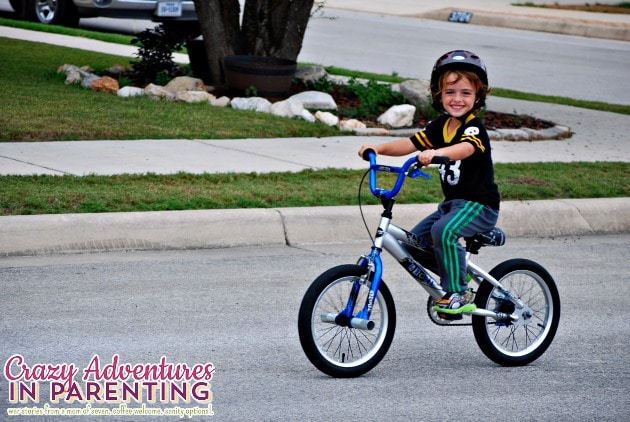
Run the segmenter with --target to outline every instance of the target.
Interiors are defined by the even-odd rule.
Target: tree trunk
[[[211,82],[219,87],[225,86],[225,79],[222,62],[224,56],[233,54],[240,53],[239,13],[240,8],[239,0],[194,0],[196,11],[199,21],[201,31],[204,41],[210,73]]]
[[[225,80],[222,61],[226,55],[241,54],[281,58],[296,60],[299,54],[313,5],[315,0],[246,0],[244,7],[242,28],[239,24],[240,5],[238,0],[194,0],[195,5],[205,43],[212,82],[216,86],[225,86]]]
[[[245,6],[243,18],[242,33],[247,54],[259,56],[268,56],[296,60],[301,49],[303,39],[314,2],[313,0],[248,0]]]

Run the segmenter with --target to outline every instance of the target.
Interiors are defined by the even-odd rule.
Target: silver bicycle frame
[[[378,250],[385,250],[398,261],[405,270],[435,299],[442,298],[446,293],[442,288],[439,282],[432,277],[425,268],[412,257],[402,245],[403,244],[416,248],[420,248],[419,241],[416,235],[391,223],[391,218],[382,216],[374,243],[374,247]],[[466,261],[467,269],[473,276],[472,280],[479,284],[484,279],[497,288],[503,295],[514,303],[519,310],[525,306],[521,300],[516,297],[497,280],[488,273],[475,264],[471,262],[471,254],[467,252]],[[477,309],[470,314],[500,319],[509,318],[513,320],[519,319],[516,315],[506,315],[483,309]]]

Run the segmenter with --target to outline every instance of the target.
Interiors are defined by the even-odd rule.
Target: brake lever
[[[420,171],[421,164],[418,162],[416,162],[410,166],[407,172],[407,176],[411,178],[423,177],[427,179],[431,179],[431,175],[421,170]]]

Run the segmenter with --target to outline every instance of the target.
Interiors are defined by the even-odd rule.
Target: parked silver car
[[[146,19],[158,22],[168,22],[174,24],[180,23],[184,25],[192,21],[197,22],[193,0],[173,0],[169,1],[163,0],[10,0],[11,5],[18,15],[22,18],[49,24],[54,24],[70,26],[76,26],[80,18],[87,17],[101,17]]]

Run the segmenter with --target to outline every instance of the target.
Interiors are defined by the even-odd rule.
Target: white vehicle
[[[76,26],[80,18],[93,17],[100,17],[145,19],[160,22],[170,23],[175,26],[184,25],[190,25],[192,21],[197,25],[197,19],[193,0],[176,0],[172,1],[154,0],[9,0],[12,7],[21,18],[36,21],[47,24],[53,24],[69,26]]]

